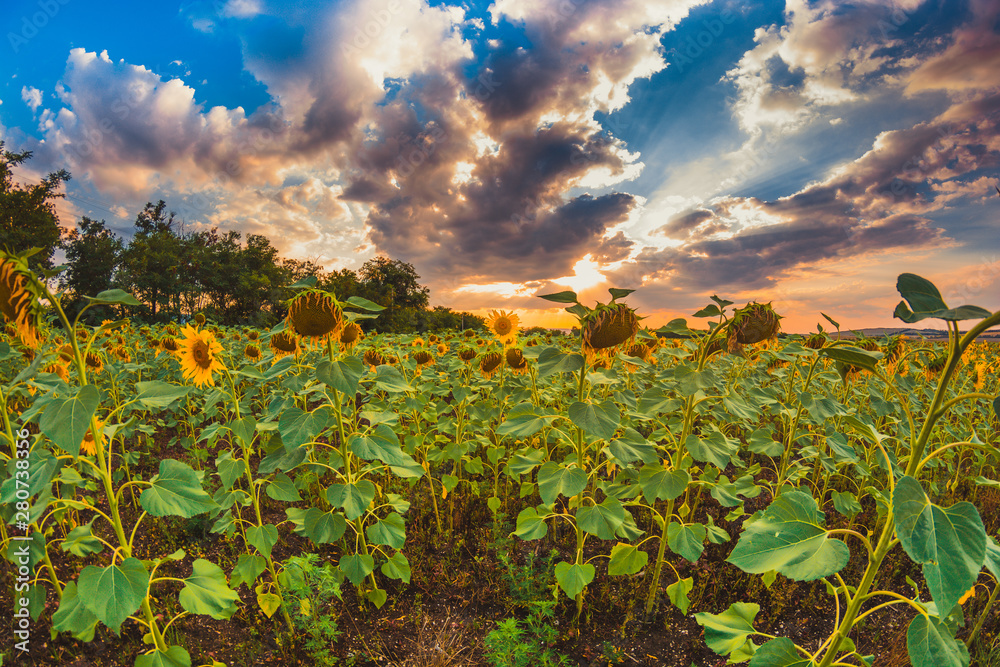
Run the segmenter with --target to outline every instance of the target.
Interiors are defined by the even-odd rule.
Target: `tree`
[[[378,317],[372,321],[376,330],[380,332],[391,332],[412,331],[416,326],[417,312],[427,308],[429,301],[429,289],[418,283],[419,276],[411,264],[379,256],[365,262],[358,274],[363,284],[366,298],[387,307]]]
[[[15,153],[4,150],[5,143],[0,139],[0,247],[12,252],[19,252],[38,246],[43,250],[29,259],[29,266],[35,269],[52,267],[52,257],[62,235],[53,203],[55,199],[64,196],[56,192],[61,184],[70,180],[70,174],[65,170],[51,173],[38,184],[23,187],[14,183],[12,168],[21,165],[33,154],[29,151]]]
[[[161,200],[156,204],[148,203],[138,215],[135,224],[137,231],[124,254],[123,264],[125,283],[137,298],[147,304],[152,322],[157,320],[158,312],[163,315],[161,305],[169,309],[172,301],[177,312],[180,306],[179,273],[182,263],[182,240],[174,231],[174,213],[165,214],[166,204]]]
[[[71,309],[75,312],[81,305],[84,296],[93,296],[114,286],[116,274],[121,261],[124,248],[122,241],[106,227],[104,221],[94,221],[87,217],[83,217],[78,227],[72,230],[61,245],[65,252],[68,268],[60,277],[61,287],[73,295]]]

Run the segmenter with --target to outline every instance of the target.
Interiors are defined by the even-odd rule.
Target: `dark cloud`
[[[660,227],[653,230],[652,234],[662,236],[678,238],[684,238],[690,235],[692,231],[704,222],[714,217],[714,212],[704,209],[697,209],[674,217],[665,224]]]

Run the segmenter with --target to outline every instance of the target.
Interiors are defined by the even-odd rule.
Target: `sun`
[[[574,275],[555,279],[551,282],[558,284],[563,284],[567,285],[575,292],[579,293],[591,287],[598,285],[606,279],[604,275],[599,271],[600,265],[598,262],[594,261],[592,255],[588,253],[574,264]]]

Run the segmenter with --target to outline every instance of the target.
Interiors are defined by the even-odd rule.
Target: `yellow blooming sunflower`
[[[519,323],[519,317],[513,313],[508,313],[502,310],[498,311],[494,310],[489,314],[488,327],[502,344],[506,345],[511,343],[515,340]]]
[[[80,449],[80,454],[92,456],[96,454],[96,442],[94,434],[89,428],[81,444]],[[99,430],[103,429],[104,423],[98,419],[96,421],[98,431]]]
[[[339,304],[330,294],[320,291],[307,291],[293,298],[289,306],[286,324],[288,328],[310,343],[320,343],[330,337],[336,338],[340,333],[344,323],[343,312]]]
[[[182,332],[184,339],[179,341],[180,351],[178,355],[184,379],[190,381],[199,386],[207,384],[214,386],[213,372],[224,369],[224,365],[218,355],[224,350],[211,331],[203,330],[199,331],[188,325]]]
[[[17,338],[26,346],[33,349],[39,345],[41,337],[40,331],[42,310],[39,300],[40,295],[34,281],[30,270],[24,260],[16,256],[0,254],[0,311],[7,322],[14,326]]]

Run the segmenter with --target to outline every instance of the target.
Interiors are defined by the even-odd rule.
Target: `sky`
[[[574,289],[586,305],[609,301],[609,287],[635,289],[627,300],[653,328],[700,310],[714,293],[737,303],[772,302],[787,332],[811,332],[826,312],[846,328],[906,326],[892,317],[899,273],[917,273],[935,282],[949,304],[1000,309],[1000,7],[995,0],[946,1],[502,0],[451,4],[437,0],[203,0],[139,3],[110,0],[7,0],[0,8],[0,138],[9,150],[31,150],[34,157],[14,173],[26,183],[61,168],[73,174],[59,205],[60,223],[68,229],[85,216],[103,220],[127,241],[142,205],[162,198],[190,232],[213,227],[268,236],[284,257],[313,260],[328,269],[357,268],[377,254],[412,263],[435,304],[484,314],[496,308],[516,312],[525,326],[572,327],[572,317],[536,295]]]

